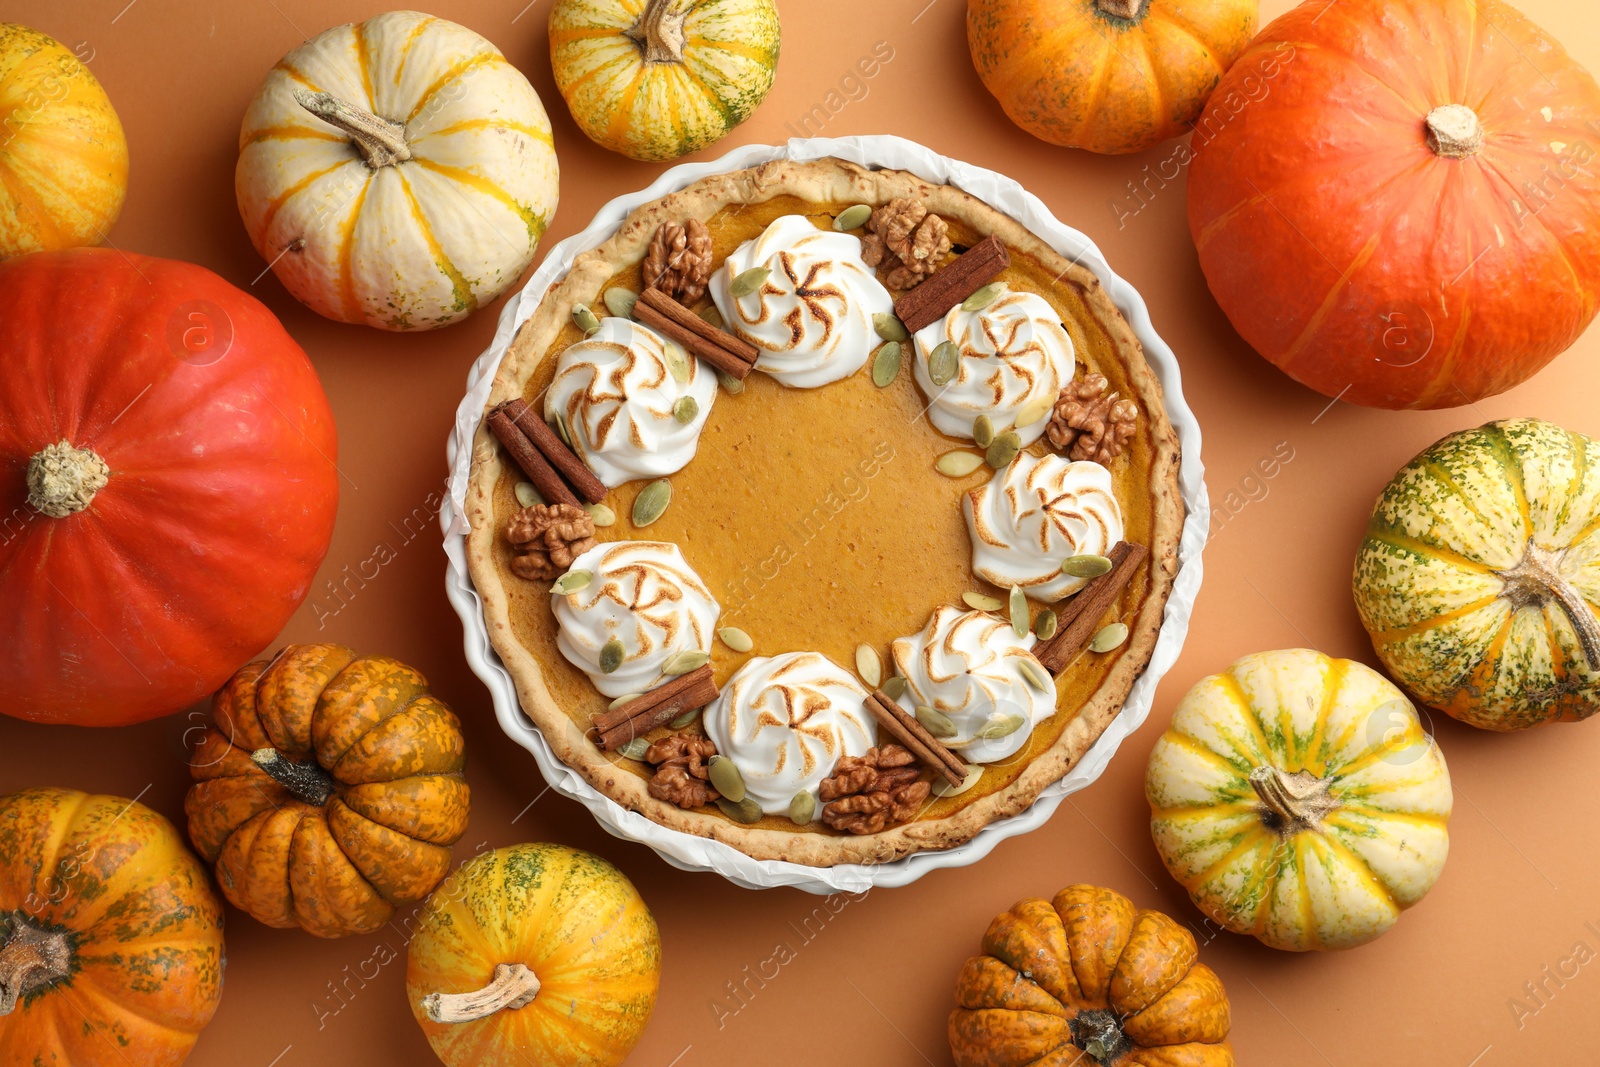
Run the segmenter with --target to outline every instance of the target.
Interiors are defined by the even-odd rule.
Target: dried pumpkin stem
[[[298,88],[293,91],[294,99],[310,113],[348,134],[367,166],[375,170],[383,167],[410,160],[412,153],[406,138],[404,125],[387,120],[346,102],[326,92],[313,92]]]
[[[319,766],[313,763],[298,763],[290,760],[277,750],[269,747],[256,750],[251,755],[252,761],[299,800],[315,806],[323,806],[337,791],[332,777]]]
[[[1576,588],[1560,573],[1557,555],[1530,542],[1521,562],[1514,568],[1499,573],[1505,584],[1501,596],[1509,601],[1514,608],[1539,607],[1554,600],[1570,621],[1591,671],[1600,672],[1600,622],[1593,608]]]
[[[64,518],[87,509],[98,491],[108,483],[110,471],[105,461],[92,450],[75,448],[65,439],[58,443],[48,445],[32,457],[27,468],[28,503],[39,512],[53,518]]]
[[[1306,771],[1288,773],[1270,765],[1262,765],[1251,771],[1249,781],[1270,815],[1273,829],[1286,836],[1314,825],[1337,806],[1338,802],[1330,793],[1327,780]]]
[[[683,63],[686,38],[684,22],[687,13],[676,0],[649,0],[645,10],[635,24],[622,32],[642,50],[644,61],[654,63]]]
[[[446,1024],[477,1021],[500,1011],[521,1008],[536,999],[541,984],[533,971],[522,963],[508,964],[496,964],[491,983],[477,991],[456,994],[434,993],[423,997],[420,1002],[430,1021]]]
[[[34,923],[19,914],[14,914],[8,922],[9,932],[0,953],[0,1017],[7,1016],[31,993],[68,977],[72,974],[73,950],[71,935],[63,930],[53,930]]]
[[[1484,132],[1479,117],[1471,108],[1457,103],[1437,107],[1430,111],[1425,120],[1427,144],[1435,153],[1445,158],[1464,159],[1475,155],[1483,148]]]
[[[1146,8],[1147,0],[1097,0],[1097,7],[1101,13],[1116,18],[1131,21],[1140,19]]]

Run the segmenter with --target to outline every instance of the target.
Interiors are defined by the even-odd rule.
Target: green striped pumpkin
[[[1338,949],[1364,944],[1383,933],[1433,886],[1447,857],[1452,790],[1442,753],[1420,724],[1416,711],[1392,683],[1364,664],[1300,648],[1247,655],[1218,675],[1203,679],[1183,698],[1151,755],[1146,783],[1155,843],[1169,871],[1207,916],[1230,931],[1251,934],[1271,947],[1295,951]]]
[[[258,252],[294,296],[327,318],[397,331],[437,328],[463,318],[516,283],[532,259],[557,202],[558,173],[549,118],[528,80],[488,41],[454,22],[401,10],[328,30],[290,52],[271,70],[243,120],[235,191],[244,223]]]
[[[556,83],[580,128],[597,144],[637,160],[671,160],[716,142],[752,113],[771,88],[780,48],[780,26],[773,0],[555,0],[549,23],[551,60]]]
[[[1452,434],[1430,447],[1399,472],[1379,498],[1355,564],[1354,599],[1378,655],[1396,679],[1422,701],[1476,727],[1504,731],[1588,718],[1600,704],[1600,442],[1540,420],[1518,418]]]

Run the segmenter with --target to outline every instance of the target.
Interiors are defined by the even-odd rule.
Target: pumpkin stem
[[[72,975],[73,947],[71,935],[64,930],[47,928],[30,921],[19,913],[14,913],[8,924],[9,930],[0,954],[0,1017],[7,1016],[30,994],[64,979]]]
[[[1304,770],[1291,774],[1265,764],[1252,770],[1248,780],[1265,806],[1270,828],[1284,836],[1288,836],[1313,826],[1322,818],[1338,806],[1338,801],[1330,794],[1328,780]]]
[[[1559,572],[1559,556],[1530,542],[1520,563],[1510,570],[1499,572],[1505,584],[1501,596],[1511,602],[1513,609],[1542,606],[1554,600],[1569,619],[1591,671],[1600,672],[1600,622],[1593,608],[1576,588]]]
[[[52,518],[64,518],[87,509],[97,492],[108,483],[110,471],[105,461],[92,450],[75,448],[65,439],[56,444],[48,445],[32,457],[27,468],[28,503],[36,510]]]
[[[1445,158],[1464,159],[1475,155],[1483,148],[1484,132],[1479,117],[1470,107],[1458,104],[1447,104],[1431,110],[1425,119],[1427,144],[1437,154]]]
[[[1110,17],[1130,21],[1137,21],[1144,15],[1149,0],[1097,0],[1096,6],[1101,13]]]
[[[387,120],[337,98],[326,92],[312,92],[298,87],[293,92],[295,100],[305,109],[324,121],[347,133],[368,167],[374,170],[412,159],[412,153],[406,138],[405,125]]]
[[[251,754],[252,761],[299,800],[314,806],[323,806],[336,792],[334,781],[328,773],[314,763],[297,763],[288,759],[275,749],[270,747],[256,750]]]
[[[647,63],[683,63],[686,38],[684,23],[687,12],[679,9],[674,0],[650,0],[639,19],[623,33],[639,46]]]
[[[502,1010],[521,1008],[535,1000],[541,984],[533,971],[522,963],[496,964],[491,983],[475,992],[453,994],[435,993],[423,997],[420,1002],[429,1019],[436,1023],[457,1023],[477,1021]]]

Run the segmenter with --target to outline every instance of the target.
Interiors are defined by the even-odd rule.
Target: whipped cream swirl
[[[719,389],[714,372],[679,347],[669,354],[671,342],[644,326],[624,318],[607,317],[593,335],[561,352],[554,378],[545,396],[545,418],[553,421],[558,413],[568,425],[573,445],[598,478],[610,488],[634,479],[669,476],[684,467],[695,455],[698,439]],[[684,423],[675,416],[675,406],[685,397],[692,399],[695,414]]]
[[[648,541],[619,541],[599,544],[576,558],[567,572],[585,570],[595,575],[585,588],[569,594],[550,594],[558,626],[557,645],[565,657],[589,676],[596,689],[610,698],[649,690],[664,682],[663,663],[679,652],[697,650],[709,653],[720,606],[674,543]],[[602,648],[613,638],[621,642],[624,657],[616,670],[606,674],[600,666]]]
[[[746,784],[747,794],[768,814],[788,814],[793,797],[802,792],[814,793],[843,756],[862,756],[878,742],[876,722],[864,706],[870,695],[853,675],[817,652],[794,652],[750,659],[727,683],[718,699],[705,710],[702,724],[720,753],[732,759]],[[820,814],[821,802],[813,809]]]
[[[892,657],[899,674],[906,678],[909,687],[899,703],[909,711],[924,705],[947,716],[956,727],[955,735],[940,740],[974,764],[1004,760],[1024,747],[1034,727],[1055,713],[1055,686],[1046,692],[1031,684],[1019,662],[1030,660],[1042,678],[1050,677],[1032,656],[1033,634],[1019,638],[1009,622],[991,614],[947,606],[937,609],[921,633],[897,639],[892,643]]]
[[[1007,290],[982,310],[968,312],[956,305],[942,319],[916,332],[913,367],[916,381],[930,402],[929,415],[936,428],[951,436],[971,438],[973,422],[980,415],[988,415],[998,433],[1013,428],[1018,412],[1032,401],[1053,400],[1073,378],[1076,365],[1073,343],[1057,313],[1037,294]],[[932,350],[945,341],[954,342],[960,354],[956,376],[942,387],[935,384],[928,369]],[[1049,419],[1040,418],[1016,430],[1026,446],[1043,435]]]
[[[739,246],[712,277],[708,287],[727,329],[762,351],[755,366],[788,387],[812,388],[843,379],[859,370],[880,342],[873,325],[873,314],[893,312],[893,299],[861,257],[861,241],[851,234],[819,229],[803,215],[779,217],[758,237]],[[770,270],[763,284],[744,296],[734,297],[730,290],[733,279],[757,266]]]
[[[1105,555],[1123,536],[1123,519],[1108,469],[1093,462],[1070,462],[1055,453],[1037,456],[1024,452],[984,485],[968,492],[961,503],[971,539],[973,572],[982,579],[1004,589],[1016,586],[1037,600],[1058,601],[1082,587],[1086,580],[1061,573],[1060,566],[1067,557],[1084,554]]]

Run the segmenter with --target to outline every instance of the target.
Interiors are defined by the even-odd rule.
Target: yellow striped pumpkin
[[[121,212],[128,176],[128,150],[121,122],[100,84],[78,56],[50,37],[21,25],[0,22],[0,259],[34,251],[55,250],[101,243]]]
[[[674,159],[718,141],[753,112],[771,88],[780,49],[780,26],[773,0],[555,0],[549,23],[551,58],[556,83],[577,123],[597,144],[635,159],[654,161]]]
[[[1431,888],[1446,861],[1452,793],[1444,758],[1401,691],[1364,664],[1301,649],[1252,654],[1197,684],[1180,702],[1168,731],[1157,742],[1146,773],[1154,841],[1169,871],[1207,916],[1230,931],[1252,934],[1271,947],[1296,951],[1349,948],[1381,935]]]
[[[1540,420],[1518,418],[1452,434],[1432,446],[1401,470],[1379,498],[1354,569],[1355,603],[1379,656],[1391,673],[1418,698],[1473,726],[1502,731],[1588,718],[1600,705],[1600,442]]]
[[[548,116],[528,80],[489,42],[461,25],[403,10],[330,29],[292,51],[272,69],[248,110],[241,131],[235,189],[242,218],[257,250],[295,297],[328,318],[398,331],[435,328],[456,321],[505,292],[529,265],[557,203],[558,171]]]

